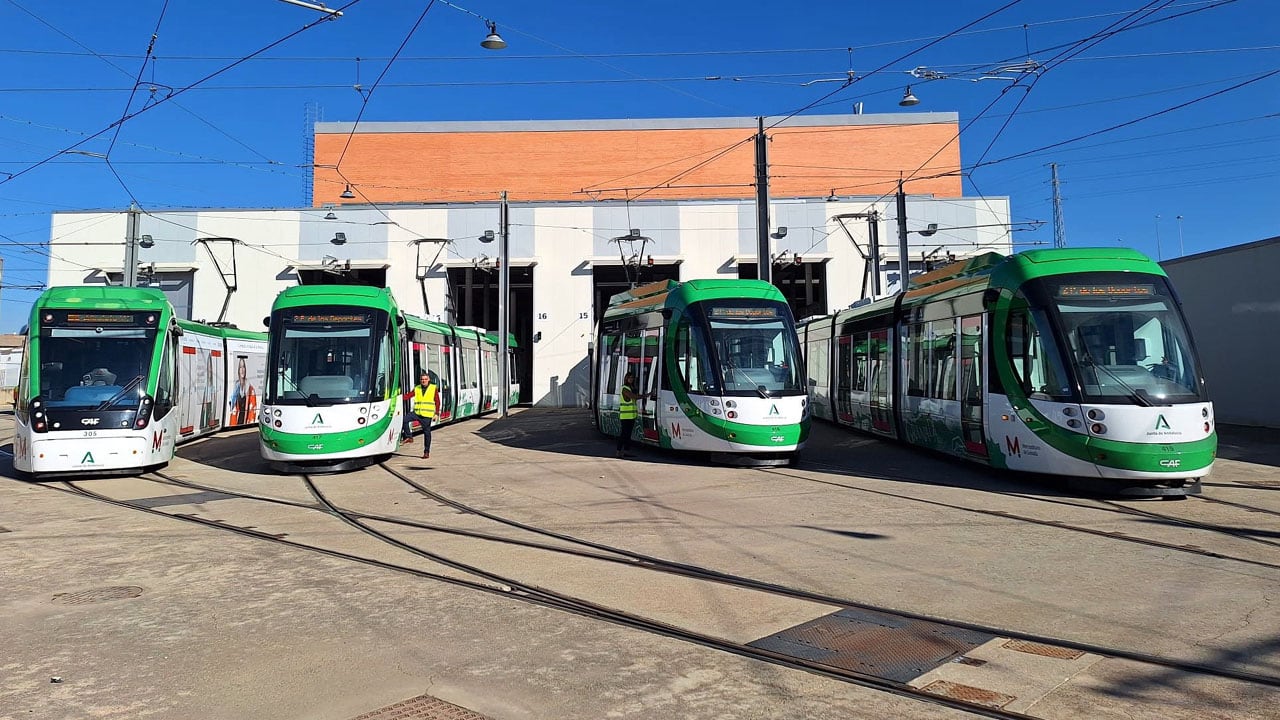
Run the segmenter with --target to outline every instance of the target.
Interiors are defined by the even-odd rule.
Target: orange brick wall
[[[377,202],[463,202],[493,200],[504,189],[513,201],[579,201],[643,197],[649,199],[741,198],[754,197],[754,130],[743,128],[704,129],[355,133],[341,162],[341,177],[332,169],[348,140],[347,133],[318,133],[315,138],[314,204]],[[834,190],[841,195],[878,195],[893,192],[900,172],[921,177],[956,171],[959,166],[958,124],[937,124],[780,127],[769,131],[770,197],[821,197]],[[911,181],[907,187],[912,195],[962,196],[961,177],[949,176]],[[349,201],[339,197],[348,181],[355,187],[357,198]]]

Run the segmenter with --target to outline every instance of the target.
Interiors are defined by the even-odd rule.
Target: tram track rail
[[[757,471],[804,481],[823,483],[850,490],[906,500],[912,502],[1048,527],[1209,558],[1234,562],[1280,571],[1280,563],[1243,557],[1205,549],[1197,546],[1145,538],[1120,532],[1090,528],[1061,521],[1024,515],[1008,511],[973,507],[899,493],[854,486],[823,479],[798,475],[794,471],[814,468],[822,472],[861,478],[838,466],[815,463],[805,463],[801,467],[788,469],[761,468]],[[994,490],[983,490],[983,494],[992,494],[1040,503],[1063,505],[1080,509],[1147,517],[1159,521],[1228,536],[1239,540],[1280,547],[1280,542],[1255,537],[1234,529],[1120,505],[1111,501],[1097,500],[1105,505],[1091,505]],[[955,489],[972,489],[965,486],[945,483],[930,483],[936,486]]]
[[[376,466],[407,485],[416,492],[447,507],[533,534],[588,548],[584,550],[420,522],[407,518],[350,510],[329,502],[309,476],[302,476],[316,503],[310,503],[255,495],[184,480],[161,472],[151,473],[166,483],[203,491],[223,493],[231,496],[326,512],[361,530],[414,554],[427,553],[431,561],[442,562],[429,551],[408,547],[406,543],[367,526],[364,521],[382,522],[408,528],[440,532],[576,556],[768,593],[780,597],[864,610],[1007,638],[1077,650],[1108,658],[1127,660],[1189,673],[1214,676],[1248,683],[1280,688],[1280,677],[1276,677],[1092,643],[1087,643],[897,609],[782,585],[669,560],[540,528],[495,514],[448,497],[425,486],[385,463]],[[522,587],[518,581],[504,577],[497,581],[508,587]],[[453,567],[446,557],[443,564],[470,573],[470,568]],[[549,592],[529,585],[530,590]],[[592,613],[600,609],[592,604]]]
[[[928,693],[907,684],[850,671],[723,639],[635,615],[567,595],[514,581],[506,581],[502,576],[439,556],[398,540],[345,516],[343,512],[318,494],[321,509],[368,534],[423,558],[484,578],[490,582],[472,581],[290,540],[258,530],[185,514],[171,513],[114,498],[80,486],[73,480],[63,480],[59,485],[49,484],[45,486],[105,504],[190,523],[270,543],[410,575],[509,598],[687,642],[736,655],[810,673],[897,696],[985,717],[1007,720],[1037,720],[1034,716]],[[303,477],[308,485],[314,487],[309,478]]]

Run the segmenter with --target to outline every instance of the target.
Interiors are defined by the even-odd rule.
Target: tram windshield
[[[1204,400],[1195,353],[1186,324],[1167,280],[1161,276],[1098,272],[1036,280],[1038,295],[1046,301],[1058,331],[1069,363],[1086,402],[1150,405]]]
[[[84,410],[120,410],[137,408],[147,389],[147,381],[156,340],[158,312],[82,311],[49,310],[42,313],[35,362],[30,366],[38,369],[40,394],[49,408]]]
[[[799,395],[805,392],[798,360],[800,356],[795,329],[788,307],[782,303],[726,300],[702,303],[700,308],[707,322],[710,344],[715,355],[714,361],[720,372],[723,395]]]
[[[285,405],[327,405],[368,402],[382,399],[386,391],[387,373],[385,368],[390,352],[386,341],[387,313],[366,308],[312,306],[277,310],[272,317],[269,367],[276,368],[270,375],[265,403]]]

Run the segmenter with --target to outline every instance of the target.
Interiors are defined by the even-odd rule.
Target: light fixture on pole
[[[908,107],[918,105],[920,101],[912,92],[910,84],[905,89],[904,95],[898,104],[904,107]]]
[[[324,219],[329,220],[333,220],[337,219],[337,217],[335,213],[331,211],[324,216]]]
[[[333,18],[339,17],[343,16],[343,11],[332,9],[325,7],[323,3],[312,3],[301,0],[281,0],[282,2],[309,9],[326,14]]]
[[[496,24],[492,21],[487,22],[489,33],[480,43],[483,48],[491,50],[499,50],[507,48],[507,44],[496,31]]]

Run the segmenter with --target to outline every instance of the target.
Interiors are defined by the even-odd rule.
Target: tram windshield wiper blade
[[[1136,404],[1145,407],[1154,407],[1155,403],[1150,400],[1146,395],[1146,391],[1137,389],[1127,383],[1116,374],[1104,365],[1100,365],[1094,362],[1090,356],[1086,353],[1082,359],[1082,364],[1101,370],[1127,391],[1127,397]]]
[[[143,379],[143,375],[136,376],[110,398],[102,402],[96,409],[99,411],[108,409],[115,403],[124,397],[128,393],[134,389]]]

